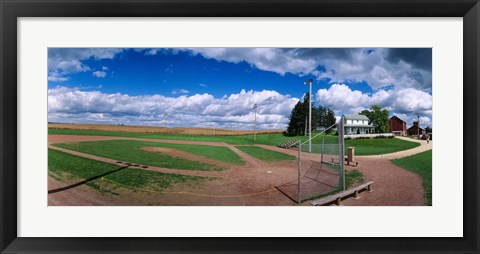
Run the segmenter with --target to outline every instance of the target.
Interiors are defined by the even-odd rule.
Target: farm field
[[[142,134],[147,133],[163,134],[167,134],[198,135],[206,135],[210,136],[217,135],[223,136],[238,135],[242,135],[253,134],[254,131],[250,130],[235,130],[207,128],[167,128],[159,126],[138,126],[116,125],[88,124],[61,124],[49,123],[48,125],[48,129],[70,130],[93,130],[109,132],[115,132],[138,133]],[[260,134],[273,133],[282,133],[282,130],[257,130],[256,133]]]

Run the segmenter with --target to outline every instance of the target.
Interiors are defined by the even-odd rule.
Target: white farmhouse
[[[369,125],[369,121],[368,117],[364,115],[354,114],[345,114],[342,118],[344,122],[344,127],[345,135],[360,134],[365,134],[369,133],[373,131],[375,127],[373,125]]]

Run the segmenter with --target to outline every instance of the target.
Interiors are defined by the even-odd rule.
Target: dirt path
[[[352,167],[347,167],[347,170],[358,169],[363,175],[365,181],[373,181],[376,183],[372,187],[374,191],[369,193],[365,192],[360,194],[360,200],[350,199],[342,201],[342,205],[351,206],[421,206],[425,205],[424,194],[421,177],[419,175],[392,164],[388,159],[368,158],[361,158],[357,157],[359,162],[358,168]]]
[[[420,146],[410,149],[387,154],[377,155],[360,156],[356,156],[356,158],[362,157],[363,158],[378,158],[391,160],[393,159],[397,159],[417,154],[432,149],[433,145],[432,141],[428,141],[430,142],[428,144],[426,140],[418,140],[405,137],[398,136],[394,137],[400,139],[407,141],[413,142],[420,143]]]
[[[107,200],[97,193],[97,191],[91,188],[84,186],[79,186],[77,188],[55,193],[48,195],[48,206],[54,206],[85,205],[92,205],[96,206],[105,204]],[[63,187],[69,184],[64,182],[60,182],[56,180],[51,177],[48,177],[48,185],[49,189],[54,189]]]
[[[238,155],[244,160],[246,161],[247,165],[248,166],[252,167],[256,167],[264,165],[265,163],[261,161],[242,151],[232,145],[226,145],[226,146]]]

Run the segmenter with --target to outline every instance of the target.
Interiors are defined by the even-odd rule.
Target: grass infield
[[[286,154],[270,150],[255,146],[236,146],[236,148],[252,156],[253,157],[266,162],[273,162],[285,160],[292,160],[296,159],[296,157],[291,155]]]
[[[70,181],[79,181],[100,175],[117,169],[121,166],[93,160],[50,149],[48,151],[48,174],[55,179],[61,181],[69,180]],[[158,172],[129,168],[125,168],[111,174],[105,175],[104,179],[132,188],[144,188],[157,191],[160,191],[179,183],[192,184],[202,180],[209,179],[205,177],[188,176]],[[85,184],[102,192],[115,193],[103,187],[98,184],[100,180]]]
[[[422,177],[423,181],[423,185],[425,192],[425,198],[427,202],[427,205],[432,205],[432,149],[424,152],[410,156],[399,159],[392,160],[393,163],[401,167],[416,173]]]
[[[233,163],[241,165],[245,162],[235,153],[226,147],[216,147],[196,145],[185,145],[169,144],[154,142],[149,142],[126,140],[106,140],[102,141],[95,141],[71,143],[65,143],[55,144],[55,146],[81,152],[111,159],[144,165],[187,170],[212,171],[221,171],[226,169],[226,168],[206,163],[170,156],[160,153],[144,151],[141,147],[168,147],[203,156],[210,159]]]

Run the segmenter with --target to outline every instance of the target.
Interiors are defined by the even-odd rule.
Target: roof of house
[[[345,119],[352,120],[369,120],[367,116],[363,115],[355,114],[346,114],[344,115]]]
[[[405,123],[407,123],[405,121],[395,115],[393,116],[389,119],[394,119],[394,118],[399,120]]]

